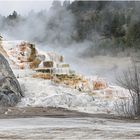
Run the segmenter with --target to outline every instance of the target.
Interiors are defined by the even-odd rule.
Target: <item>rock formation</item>
[[[12,49],[8,50],[8,54],[11,59],[12,57],[14,62],[15,62],[19,69],[24,69],[28,68],[33,69],[38,67],[41,62],[40,58],[38,57],[38,53],[36,47],[35,49],[35,45],[28,42],[21,42],[21,43],[16,46],[17,47],[11,48]]]
[[[8,62],[2,54],[0,52],[0,106],[13,106],[17,104],[20,100],[23,95],[19,84],[17,80],[10,67]]]
[[[2,42],[2,37],[0,35],[0,53],[4,56],[8,58],[8,56],[7,52],[3,49]]]

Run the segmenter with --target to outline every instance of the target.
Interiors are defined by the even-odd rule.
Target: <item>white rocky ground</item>
[[[69,139],[74,140],[81,139],[85,140],[86,139],[105,139],[109,140],[116,139],[116,140],[121,139],[121,140],[128,139],[140,139],[140,125],[138,122],[134,122],[129,120],[120,120],[108,119],[103,116],[103,118],[90,117],[86,117],[78,116],[78,118],[69,116],[61,118],[58,114],[57,118],[55,115],[50,118],[39,118],[41,117],[33,118],[28,118],[6,119],[0,119],[0,139],[4,140],[19,139],[27,139],[31,140],[40,139]],[[35,72],[28,69],[20,70],[15,67],[11,65],[16,76],[17,76],[22,88],[25,92],[25,96],[18,105],[15,109],[16,111],[18,107],[24,108],[20,111],[29,106],[34,107],[42,106],[44,107],[48,106],[57,107],[62,107],[83,112],[98,113],[115,113],[115,108],[114,104],[118,97],[124,97],[126,92],[121,88],[116,86],[110,86],[113,92],[113,96],[106,98],[105,90],[99,90],[92,93],[84,93],[74,89],[69,88],[65,86],[59,85],[54,85],[51,81],[40,79],[32,78],[31,74]],[[5,42],[5,50],[15,46],[17,42],[14,44],[11,42]],[[12,109],[8,109],[5,113],[5,115],[8,115],[8,111]],[[14,117],[18,117],[18,110],[17,113]]]
[[[3,140],[19,139],[38,140],[44,140],[42,139],[48,140],[52,139],[57,140],[63,139],[74,140],[80,139],[84,140],[86,139],[90,140],[92,139],[101,140],[111,140],[113,139],[118,140],[118,139],[122,140],[126,140],[130,139],[132,140],[136,140],[140,139],[140,124],[138,123],[131,122],[118,120],[105,119],[93,118],[22,118],[18,119],[4,119],[0,120],[0,139]]]
[[[25,96],[18,105],[20,107],[34,106],[35,107],[40,106],[47,107],[45,106],[57,107],[61,107],[78,111],[92,113],[115,113],[115,109],[114,105],[116,98],[117,100],[119,96],[124,96],[124,91],[122,88],[115,86],[110,86],[110,87],[113,92],[113,96],[106,98],[106,94],[105,90],[102,90],[94,91],[91,93],[87,93],[79,92],[78,90],[69,88],[65,86],[59,85],[54,85],[51,81],[42,79],[32,78],[32,74],[35,73],[33,70],[26,69],[22,70],[15,67],[16,66],[11,65],[16,76],[16,77],[20,77],[18,79],[24,91],[25,95]],[[22,41],[16,41],[12,42],[8,41],[4,41],[3,44],[4,48],[6,51],[11,48],[15,47],[15,45]]]

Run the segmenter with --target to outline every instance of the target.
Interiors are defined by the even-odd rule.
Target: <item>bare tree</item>
[[[132,59],[132,67],[130,68],[128,68],[128,70],[123,72],[122,75],[117,78],[117,81],[119,85],[128,90],[130,96],[129,100],[123,101],[122,102],[124,103],[120,103],[121,108],[124,113],[130,116],[140,116],[140,73],[139,68],[134,59]]]

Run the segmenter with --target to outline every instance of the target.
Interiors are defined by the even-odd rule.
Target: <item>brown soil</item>
[[[140,120],[139,118],[132,119],[128,118],[128,119],[126,118],[115,116],[111,114],[92,114],[80,112],[75,111],[71,111],[63,108],[47,107],[16,107],[1,107],[0,112],[0,119],[13,118],[23,118],[40,117],[45,117],[60,118],[81,117],[86,117],[99,118],[108,119],[112,119],[117,121],[118,120],[122,120],[135,122],[139,122]]]

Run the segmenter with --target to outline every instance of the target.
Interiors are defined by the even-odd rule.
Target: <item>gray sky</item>
[[[37,11],[38,11],[46,9],[48,10],[50,7],[53,0],[0,0],[0,13],[1,15],[5,15],[5,16],[10,14],[11,13],[15,10],[20,14],[26,15],[24,14],[26,14],[30,11],[32,10]]]

